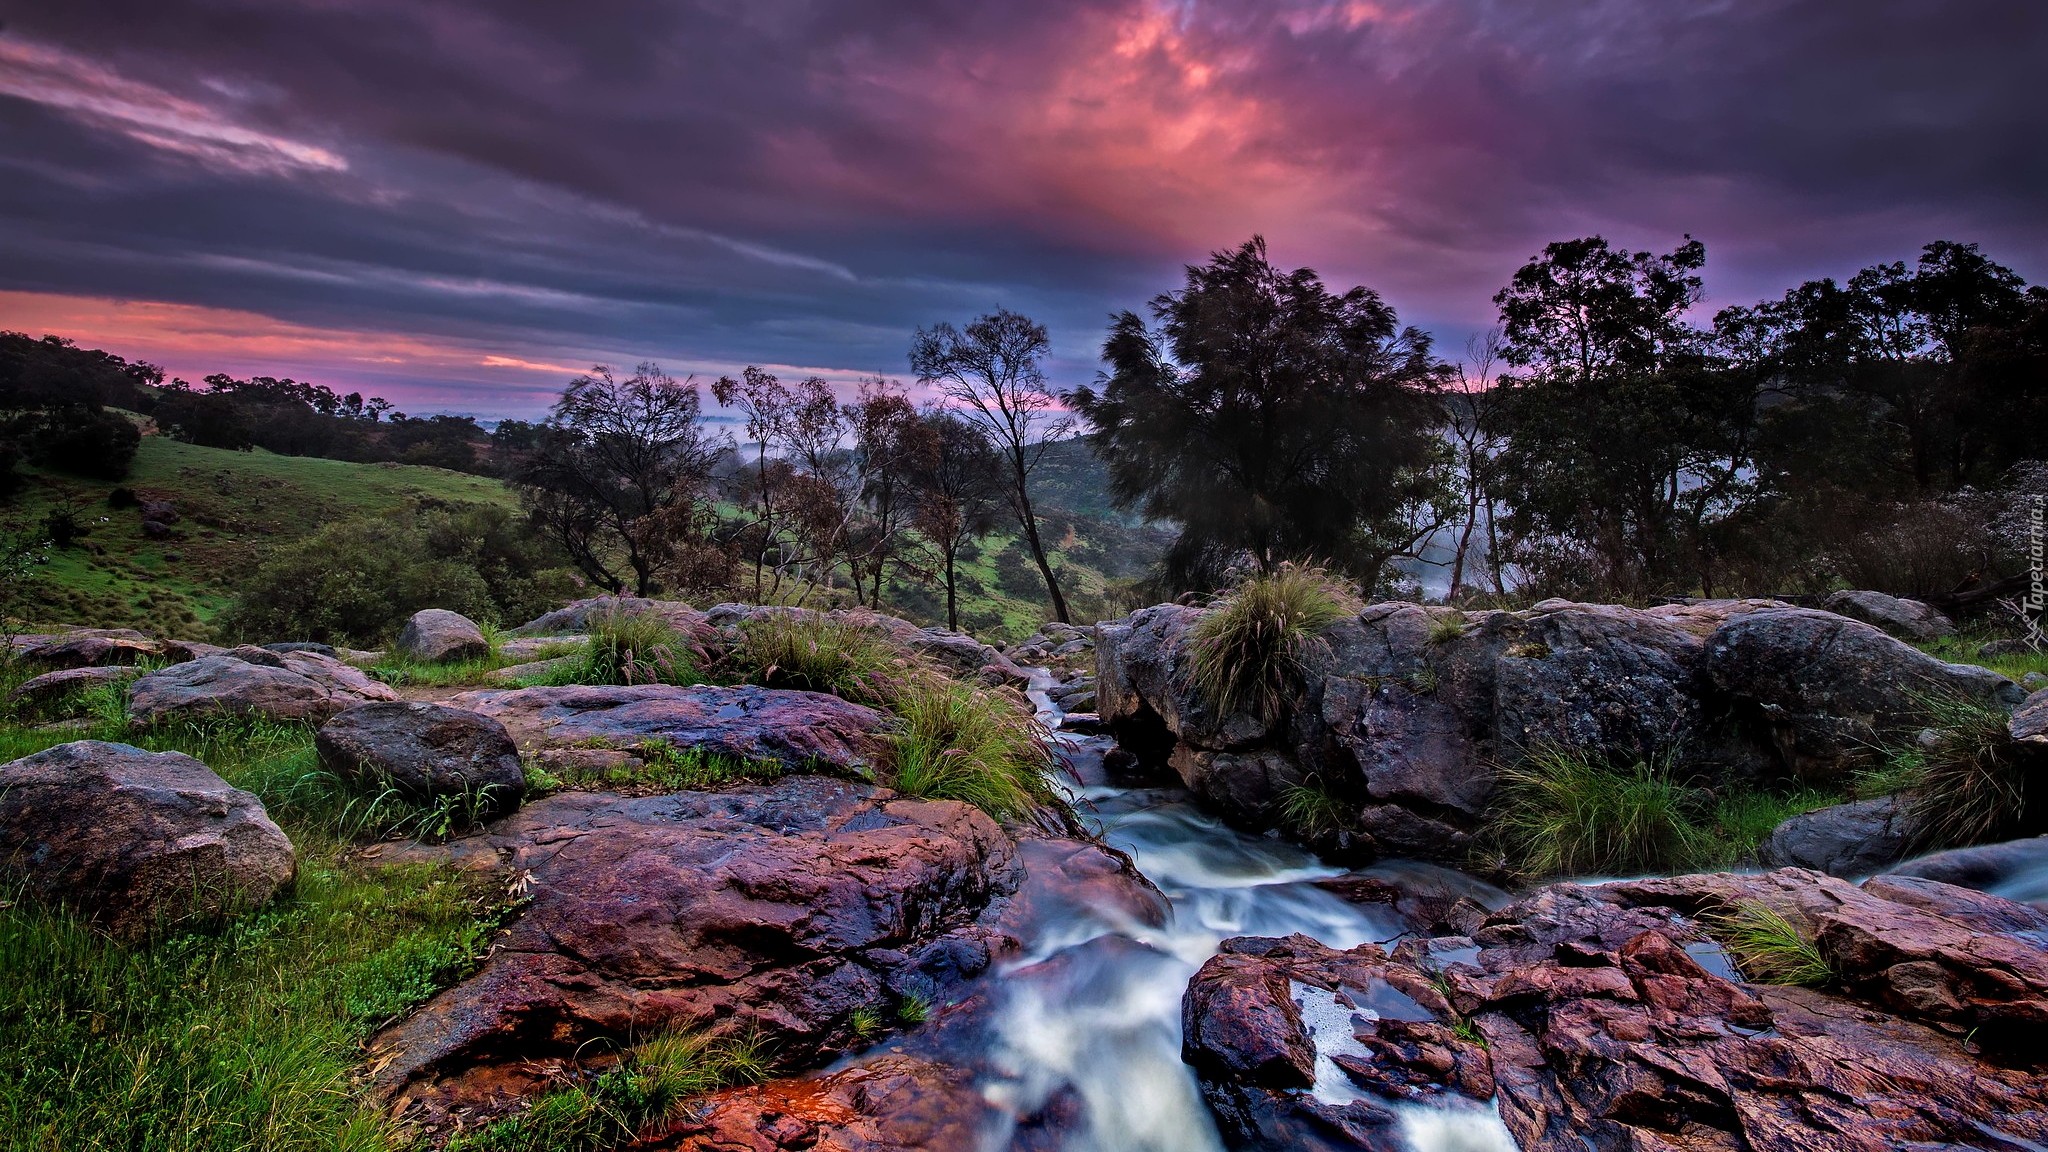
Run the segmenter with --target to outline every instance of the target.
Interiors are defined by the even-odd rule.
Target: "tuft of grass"
[[[398,1152],[410,1139],[355,1089],[363,1042],[371,1033],[473,970],[509,904],[496,882],[446,869],[410,865],[357,872],[294,827],[302,848],[300,875],[293,888],[266,908],[212,931],[178,934],[138,948],[119,945],[66,911],[21,902],[0,909],[0,1148],[212,1152]]]
[[[445,1152],[598,1152],[631,1143],[657,1125],[675,1118],[687,1099],[730,1086],[764,1080],[771,1069],[762,1043],[754,1037],[720,1037],[699,1031],[668,1031],[623,1053],[615,1065],[595,1077],[573,1082],[540,1096],[523,1112],[449,1141]]]
[[[818,613],[786,613],[749,621],[741,629],[740,639],[727,659],[738,676],[762,686],[829,693],[866,704],[887,706],[895,682],[913,674],[930,672],[929,667],[896,648],[874,629],[852,619],[834,619]]]
[[[652,613],[633,613],[612,609],[591,620],[588,640],[580,652],[580,659],[566,661],[544,680],[550,683],[623,685],[657,683],[689,685],[701,682],[699,666],[702,662],[700,648],[663,618]]]
[[[896,1016],[898,1023],[907,1027],[913,1027],[924,1023],[930,1018],[933,1007],[932,1002],[925,996],[914,993],[903,995],[897,1005]]]
[[[871,1007],[862,1007],[854,1010],[848,1015],[848,1027],[858,1040],[868,1040],[882,1033],[887,1026],[881,1010]]]
[[[1279,799],[1279,816],[1283,823],[1304,838],[1311,840],[1350,828],[1354,813],[1354,807],[1326,786],[1319,777],[1312,777],[1302,783],[1285,789]]]
[[[1190,676],[1195,689],[1221,714],[1244,712],[1273,722],[1290,691],[1298,685],[1308,659],[1322,643],[1318,633],[1345,616],[1346,601],[1319,570],[1285,563],[1271,573],[1251,577],[1234,589],[1221,605],[1201,618],[1191,631]]]
[[[968,802],[1000,820],[1021,818],[1053,798],[1046,774],[1052,765],[1052,754],[1034,718],[1025,709],[993,691],[930,674],[899,686],[885,706],[902,721],[902,730],[891,737],[889,784],[909,796]]]
[[[700,748],[681,748],[659,740],[645,742],[634,751],[640,763],[599,770],[564,765],[559,776],[529,766],[527,773],[530,793],[544,793],[564,789],[598,789],[650,795],[681,791],[711,790],[747,780],[774,780],[786,773],[783,765],[772,761],[751,761],[709,753]]]
[[[1741,901],[1730,912],[1707,918],[1715,935],[1731,951],[1746,978],[1757,983],[1811,987],[1823,986],[1834,979],[1836,975],[1813,939],[1777,911],[1758,901]]]
[[[1925,723],[1939,734],[1933,745],[1897,751],[1888,759],[1889,781],[1901,785],[1902,809],[1917,836],[1919,848],[1930,849],[1982,843],[2016,833],[2025,820],[2029,797],[2023,760],[2016,754],[2010,735],[2008,713],[1992,703],[1948,694],[1932,693],[1914,696]]]
[[[1789,792],[1730,790],[1717,796],[1712,811],[1699,833],[1700,852],[1689,865],[1703,868],[1725,866],[1753,856],[1757,848],[1782,822],[1801,814],[1844,801],[1841,795],[1820,789],[1804,788]]]
[[[1462,636],[1466,621],[1463,612],[1454,611],[1432,619],[1426,638],[1426,643],[1431,646],[1437,646],[1457,640]]]
[[[1699,797],[1671,776],[1669,760],[1658,756],[1615,767],[1599,762],[1576,750],[1548,745],[1530,750],[1516,766],[1502,773],[1498,826],[1512,857],[1531,875],[1651,872],[1683,866],[1701,854],[1701,834],[1692,816]]]

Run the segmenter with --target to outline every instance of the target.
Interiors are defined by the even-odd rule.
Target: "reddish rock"
[[[103,684],[122,683],[140,674],[131,666],[111,666],[70,668],[42,674],[21,683],[10,694],[11,699],[39,702],[59,699],[76,691]]]
[[[60,669],[117,665],[131,665],[163,654],[163,645],[139,632],[126,629],[80,630],[80,631],[42,638],[22,649],[18,654],[25,662]]]
[[[972,1152],[980,1152],[988,1135],[1000,1129],[1002,1118],[975,1087],[974,1073],[905,1056],[885,1056],[824,1077],[782,1080],[718,1093],[693,1103],[685,1120],[636,1146],[652,1152]]]
[[[322,722],[343,709],[368,700],[392,700],[398,697],[392,689],[339,660],[310,652],[279,653],[248,646],[186,662],[138,678],[129,688],[128,714],[138,724],[217,715],[255,715],[274,719]]]
[[[718,794],[690,793],[635,799],[606,794],[566,793],[538,801],[478,839],[531,885],[532,901],[476,974],[375,1040],[377,1079],[383,1091],[434,1113],[451,1104],[490,1109],[541,1086],[530,1062],[570,1058],[592,1040],[619,1040],[671,1026],[757,1031],[786,1066],[805,1067],[853,1042],[852,1013],[890,1006],[903,990],[928,989],[985,970],[993,954],[1016,944],[974,923],[991,901],[1017,891],[1021,874],[1012,840],[979,811],[958,803],[910,800],[871,786],[802,776]],[[474,859],[481,846],[476,838],[451,847],[450,856]]]
[[[422,663],[440,663],[483,658],[490,654],[490,647],[477,624],[461,614],[443,609],[426,609],[415,613],[408,621],[393,647],[399,654]]]
[[[450,705],[501,721],[521,747],[532,749],[596,744],[629,750],[654,741],[749,761],[773,761],[799,771],[812,765],[855,771],[866,770],[877,748],[877,736],[895,727],[895,720],[879,712],[826,694],[752,687],[642,685],[574,686],[470,691],[453,698]]]

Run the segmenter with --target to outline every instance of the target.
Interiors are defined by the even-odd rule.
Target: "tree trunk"
[[[956,549],[948,548],[945,553],[945,570],[948,629],[958,633],[959,625],[957,605]]]
[[[1021,460],[1013,457],[1018,511],[1028,547],[1047,586],[1055,618],[1059,623],[1070,623],[1068,607],[1048,560],[1039,535],[1034,512],[1028,493],[1028,477]]]

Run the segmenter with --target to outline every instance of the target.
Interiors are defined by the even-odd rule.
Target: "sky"
[[[1090,382],[1108,317],[1177,285],[1184,265],[1263,233],[1275,261],[1378,290],[1452,358],[1492,319],[1491,294],[1547,242],[1597,233],[1628,247],[1667,251],[1690,233],[1708,245],[1707,309],[1776,295],[1798,281],[1913,255],[1932,239],[1973,241],[2032,281],[2048,280],[2048,5],[2032,0],[1035,0],[1031,3],[895,0],[0,0],[0,329],[59,333],[196,378],[208,373],[285,375],[386,396],[411,411],[533,418],[577,371],[649,360],[702,381],[751,362],[788,375],[907,377],[906,348],[916,327],[1009,307],[1049,325],[1055,385]]]

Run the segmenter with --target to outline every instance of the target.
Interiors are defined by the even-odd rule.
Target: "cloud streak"
[[[483,356],[558,367],[595,357],[618,363],[829,365],[834,379],[901,371],[911,329],[1007,305],[1051,325],[1059,381],[1087,381],[1106,315],[1173,285],[1180,265],[1262,231],[1280,259],[1377,288],[1452,345],[1488,320],[1490,293],[1545,241],[1600,231],[1629,246],[1667,246],[1689,231],[1710,244],[1709,290],[1719,302],[1746,301],[1801,279],[1907,255],[1937,236],[1977,241],[2033,279],[2047,278],[2048,108],[2029,94],[2048,45],[2048,10],[2025,0],[1725,0],[1688,6],[1452,0],[1048,0],[1032,5],[734,0],[445,0],[72,0],[23,14],[0,35],[0,282],[18,298],[154,301],[320,332],[386,334],[373,344],[416,359],[385,377],[402,401],[531,414],[536,394]],[[464,365],[431,349],[477,351]]]

